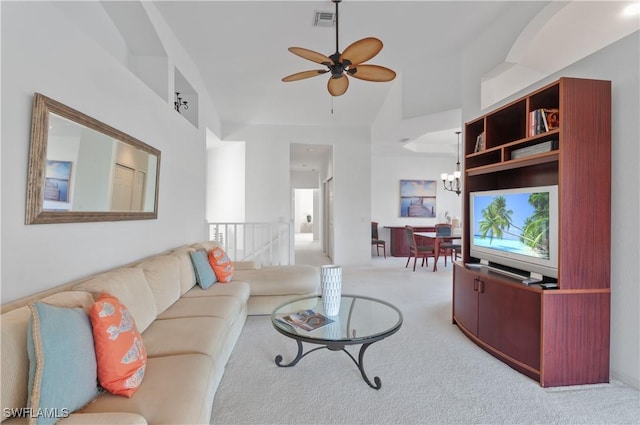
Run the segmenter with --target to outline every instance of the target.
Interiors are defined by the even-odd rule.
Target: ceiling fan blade
[[[306,71],[295,73],[291,75],[285,77],[280,81],[287,82],[296,81],[316,76],[321,75],[328,72],[328,70],[309,70],[311,71]]]
[[[334,77],[329,78],[328,85],[328,90],[331,95],[335,97],[344,94],[347,90],[349,83],[348,78],[344,75],[340,76],[342,77],[336,78],[332,78]]]
[[[376,65],[360,65],[355,68],[351,68],[348,72],[350,76],[363,80],[377,82],[385,82],[393,80],[397,74],[394,71],[388,68]]]
[[[317,63],[333,65],[335,63],[327,56],[322,54],[305,48],[297,47],[291,47],[287,49],[292,53],[303,58]]]
[[[350,66],[356,66],[371,59],[379,53],[383,47],[383,43],[378,39],[373,37],[369,37],[357,41],[348,46],[344,51],[340,57],[341,64],[345,59],[350,61],[352,65]]]

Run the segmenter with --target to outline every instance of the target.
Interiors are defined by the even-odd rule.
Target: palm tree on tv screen
[[[506,208],[506,199],[502,196],[496,196],[488,206],[481,211],[483,219],[479,223],[479,230],[482,238],[486,238],[488,234],[491,241],[495,237],[502,240],[504,233],[511,234],[507,231],[510,229],[512,223],[511,218],[513,211]]]
[[[544,254],[549,254],[549,194],[545,192],[531,194],[528,201],[534,208],[534,212],[531,216],[526,218],[523,228],[523,232],[520,241]]]
[[[548,193],[540,192],[542,193],[532,193],[528,199],[529,204],[533,206],[534,210],[533,214],[525,219],[522,229],[515,225],[512,220],[513,210],[507,208],[507,203],[504,196],[496,196],[488,206],[481,211],[483,219],[479,221],[479,230],[482,238],[489,237],[491,242],[494,238],[502,239],[505,234],[511,235],[516,237],[523,243],[539,252],[544,253],[549,253],[549,241],[548,237],[549,225],[549,197]],[[514,233],[510,231],[512,227],[520,231],[520,233]]]

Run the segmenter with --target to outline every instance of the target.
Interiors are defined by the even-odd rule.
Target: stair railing
[[[217,242],[225,251],[232,261],[254,261],[258,266],[281,265],[288,265],[294,263],[294,228],[293,221],[289,222],[280,221],[268,223],[252,222],[209,222],[209,239]]]

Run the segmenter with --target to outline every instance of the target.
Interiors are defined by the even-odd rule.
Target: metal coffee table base
[[[332,318],[326,331],[309,331],[288,323],[283,317],[297,311],[315,311],[321,314],[325,312],[321,297],[316,295],[304,297],[287,302],[275,309],[271,316],[271,322],[276,331],[287,337],[295,340],[298,348],[295,358],[290,363],[283,363],[283,356],[278,354],[275,358],[275,364],[280,367],[289,367],[294,366],[309,353],[325,348],[331,351],[342,351],[348,355],[358,368],[364,381],[372,388],[379,390],[381,386],[381,380],[377,376],[370,380],[364,369],[364,355],[370,345],[391,336],[399,330],[403,321],[402,313],[393,305],[385,301],[369,297],[342,294],[340,313]],[[360,345],[359,353],[357,358],[345,348],[349,345]],[[303,342],[318,346],[303,353]]]
[[[363,361],[364,354],[366,350],[373,342],[362,344],[359,351],[358,360],[344,347],[348,344],[342,343],[331,343],[315,348],[303,353],[303,346],[301,340],[296,340],[298,351],[296,356],[289,364],[282,364],[283,359],[282,355],[277,355],[275,358],[276,365],[280,367],[290,367],[294,366],[304,357],[308,354],[321,349],[327,349],[331,351],[342,351],[348,355],[357,366],[365,382],[372,388],[379,390],[381,387],[381,381],[379,377],[374,377],[374,381],[375,385],[371,383],[364,370]]]

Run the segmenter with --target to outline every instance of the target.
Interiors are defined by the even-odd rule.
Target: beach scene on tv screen
[[[496,194],[490,195],[476,195],[474,199],[473,230],[474,246],[486,248],[544,259],[549,259],[549,192],[536,192],[531,193]]]

